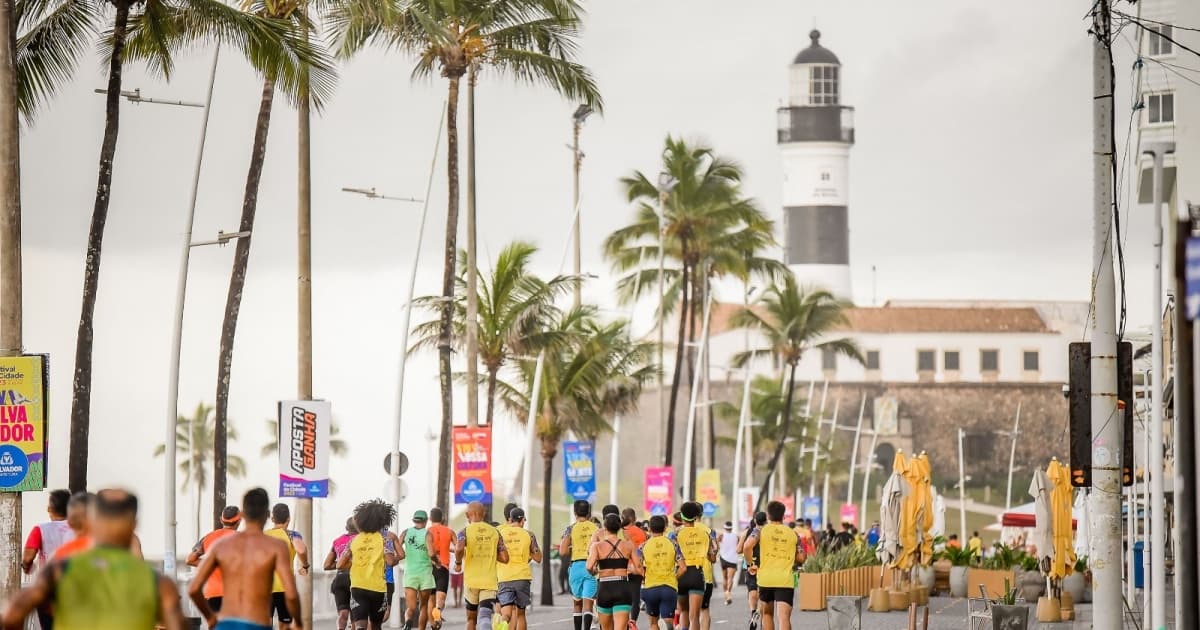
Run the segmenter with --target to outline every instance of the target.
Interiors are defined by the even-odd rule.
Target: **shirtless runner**
[[[210,549],[189,586],[189,595],[209,627],[218,630],[269,630],[273,580],[276,573],[282,578],[286,604],[294,619],[293,628],[300,628],[300,603],[292,571],[288,547],[284,542],[264,534],[263,528],[269,515],[270,503],[266,490],[255,488],[244,494],[242,510],[245,531],[224,537]],[[203,594],[203,585],[217,568],[221,570],[225,588],[220,616],[213,612]]]

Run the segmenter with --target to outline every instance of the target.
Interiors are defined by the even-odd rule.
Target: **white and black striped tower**
[[[854,142],[853,109],[840,103],[841,65],[835,54],[820,45],[820,31],[810,32],[811,45],[798,53],[790,67],[788,104],[778,110],[778,140],[783,166],[783,189],[782,194],[785,260],[802,286],[821,287],[844,299],[851,299],[848,214],[849,152]]]

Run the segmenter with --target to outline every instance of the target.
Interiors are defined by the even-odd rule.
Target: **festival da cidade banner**
[[[586,500],[594,503],[596,491],[595,458],[595,443],[591,441],[564,441],[563,445],[564,467],[564,477],[567,495],[570,500]]]
[[[491,443],[491,427],[455,427],[453,433],[453,458],[454,504],[465,504],[477,501],[487,504],[492,503],[492,478],[490,465]]]
[[[278,441],[279,464],[280,468],[279,487],[279,497],[306,498],[323,498],[329,495],[329,458],[330,424],[332,420],[331,404],[327,401],[280,401],[279,406]]]
[[[669,515],[673,508],[672,500],[673,472],[672,467],[646,467],[645,474],[644,509],[649,515]]]
[[[701,469],[696,472],[696,497],[703,507],[703,514],[706,518],[716,516],[720,510],[721,502],[720,469]]]
[[[0,358],[0,490],[13,492],[41,490],[45,488],[46,476],[47,431],[46,422],[46,400],[48,373],[48,359],[42,355]]]

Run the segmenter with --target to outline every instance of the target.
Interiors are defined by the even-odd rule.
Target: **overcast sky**
[[[665,134],[705,141],[746,168],[746,190],[778,219],[781,180],[773,110],[787,97],[787,66],[815,24],[843,64],[843,103],[856,107],[857,142],[850,161],[851,260],[857,302],[872,302],[872,265],[877,269],[875,298],[1088,299],[1090,263],[1091,109],[1087,2],[936,0],[917,3],[672,0],[608,0],[590,4],[581,57],[595,72],[608,109],[583,130],[583,253],[585,270],[608,275],[598,250],[602,237],[631,218],[616,181],[635,168],[654,174]],[[423,197],[445,81],[410,82],[411,58],[371,50],[343,67],[336,97],[313,123],[315,385],[317,394],[330,399],[351,444],[351,458],[333,464],[344,493],[325,507],[329,533],[362,494],[382,491],[381,461],[394,413],[399,316],[420,206],[369,200],[340,193],[341,186],[373,186],[388,194]],[[156,524],[161,505],[161,464],[150,455],[163,436],[170,329],[178,251],[199,129],[199,109],[124,104],[97,310],[91,471],[94,484],[130,484],[146,499],[146,520]],[[64,486],[75,327],[103,116],[101,61],[93,57],[23,136],[26,348],[52,354],[51,485]],[[244,438],[230,450],[249,459],[250,479],[231,482],[231,495],[254,483],[274,491],[276,465],[256,458],[276,401],[295,394],[295,113],[277,98],[233,369],[231,414]],[[575,107],[546,91],[487,75],[478,89],[478,188],[481,255],[495,254],[510,239],[529,239],[544,248],[538,263],[547,274],[558,270],[570,217],[570,115]],[[232,51],[222,51],[196,223],[197,239],[237,224],[261,83]],[[233,248],[194,251],[184,344],[181,410],[213,398],[218,335]],[[423,435],[438,419],[434,362],[423,356],[411,364],[403,435],[416,471],[433,470]],[[211,50],[183,59],[169,85],[129,70],[125,85],[154,97],[201,101]],[[438,290],[445,197],[444,144],[435,175],[418,292]],[[1129,273],[1145,275],[1146,232],[1133,216]],[[409,473],[413,500],[424,505],[432,480]],[[1144,293],[1130,287],[1134,324],[1147,316]],[[161,549],[161,526],[142,525],[148,549]],[[190,511],[181,506],[181,548],[191,536]],[[607,305],[607,276],[585,290]],[[500,455],[500,472],[513,471],[516,460]],[[43,498],[32,494],[27,505],[39,516]]]

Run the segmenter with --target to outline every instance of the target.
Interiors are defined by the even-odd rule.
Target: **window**
[[[960,368],[960,357],[959,352],[955,350],[956,351],[944,351],[944,370],[950,372],[958,371]]]
[[[984,432],[968,432],[964,435],[963,446],[965,458],[977,462],[981,460],[985,461],[989,461],[993,458],[994,452],[995,439],[994,435]]]
[[[933,350],[918,350],[917,357],[917,370],[923,372],[932,372],[936,370],[935,353]]]
[[[1035,372],[1039,370],[1039,351],[1023,351],[1023,369],[1026,371],[1033,371]]]
[[[998,371],[998,350],[992,349],[981,350],[980,356],[981,358],[981,372],[994,372]]]
[[[810,68],[809,95],[809,105],[835,105],[839,103],[838,84],[839,67],[832,65],[821,65]]]
[[[1173,37],[1173,27],[1170,25],[1158,25],[1149,29],[1148,48],[1148,55],[1152,57],[1169,55],[1174,53],[1174,46],[1171,40]]]
[[[822,349],[822,366],[823,370],[835,370],[837,366],[836,358],[836,354],[834,350],[826,348],[827,349]]]
[[[1161,124],[1174,122],[1174,94],[1171,92],[1148,94],[1145,103],[1147,115],[1147,123],[1152,124]]]
[[[877,350],[869,350],[866,354],[866,370],[880,370],[880,352]]]

